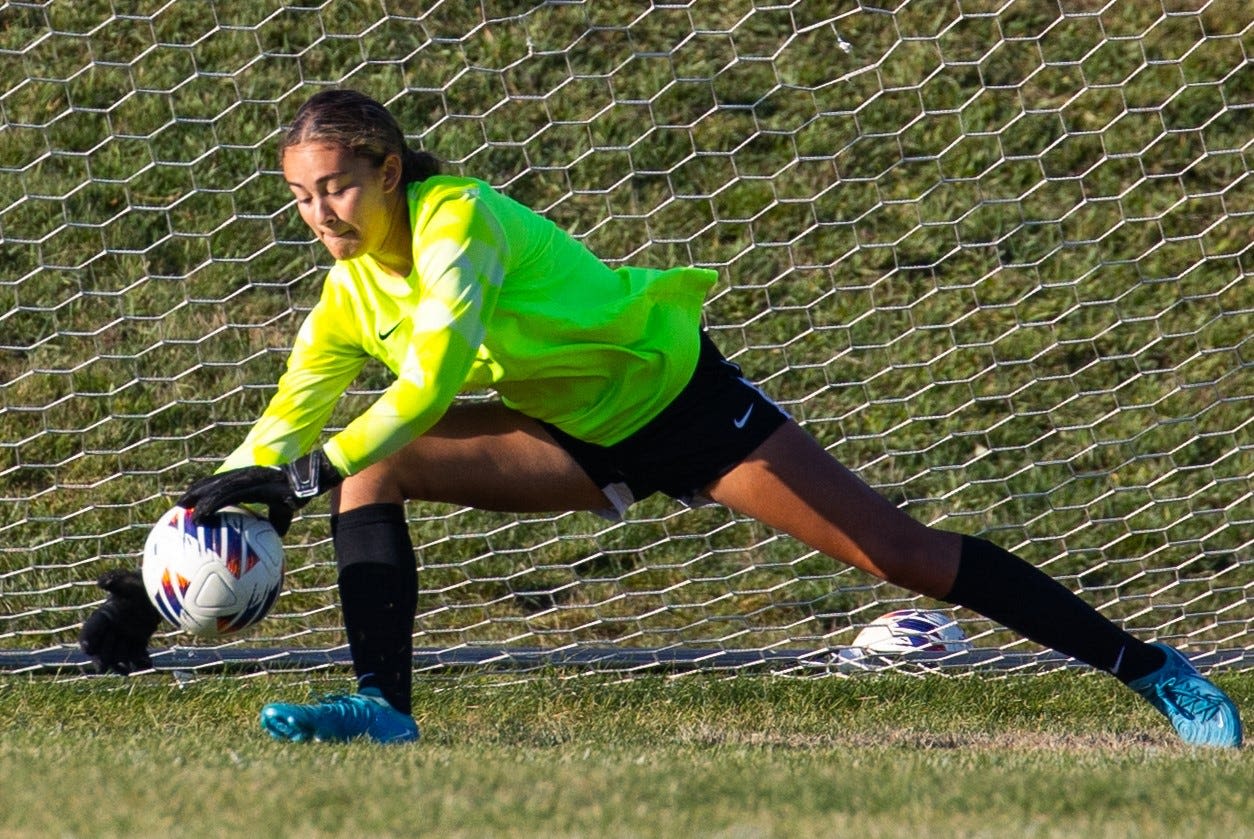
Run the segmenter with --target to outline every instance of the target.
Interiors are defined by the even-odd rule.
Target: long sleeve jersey
[[[684,386],[696,365],[701,305],[717,274],[693,267],[659,270],[628,267],[612,270],[551,221],[475,179],[438,175],[407,186],[407,200],[413,238],[413,271],[403,279],[385,271],[369,256],[336,262],[327,274],[320,299],[301,326],[274,396],[241,445],[223,462],[222,469],[286,463],[314,447],[337,402],[370,357],[383,362],[396,377],[378,399],[322,446],[332,464],[348,476],[391,454],[432,427],[462,391],[493,388],[506,405],[590,442],[608,446],[628,436],[657,414]]]

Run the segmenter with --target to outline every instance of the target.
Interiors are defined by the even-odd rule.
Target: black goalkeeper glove
[[[147,649],[148,643],[160,622],[160,615],[149,599],[144,586],[141,574],[138,570],[116,569],[104,573],[97,581],[97,586],[110,593],[105,603],[86,619],[80,631],[79,644],[83,652],[91,657],[100,673],[112,672],[125,675],[135,671],[149,669],[152,665]]]
[[[315,450],[281,467],[251,466],[211,475],[195,481],[177,502],[178,507],[194,508],[193,520],[198,522],[228,506],[244,503],[262,503],[268,506],[268,518],[280,536],[286,535],[295,512],[317,497],[342,483],[343,478],[320,449]]]

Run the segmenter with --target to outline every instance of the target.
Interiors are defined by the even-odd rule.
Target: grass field
[[[244,680],[207,677],[178,688],[165,676],[56,682],[35,678],[0,681],[0,836],[428,836],[815,837],[823,836],[1254,837],[1254,762],[1249,751],[1187,750],[1153,710],[1106,678],[1069,671],[1040,676],[936,678],[885,675],[797,680],[764,677],[607,680],[545,678],[496,686],[475,678],[429,680],[418,685],[415,712],[425,736],[417,746],[280,744],[269,741],[255,724],[259,706],[276,698],[303,698],[311,688],[278,675]],[[1217,679],[1247,710],[1254,701],[1254,674],[1230,674]]]

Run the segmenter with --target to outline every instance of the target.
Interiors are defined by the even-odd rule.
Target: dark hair
[[[309,98],[300,108],[280,143],[279,150],[280,162],[288,147],[307,142],[318,141],[340,146],[379,165],[391,154],[397,154],[402,162],[402,183],[421,181],[440,172],[439,160],[428,152],[414,150],[407,145],[403,132],[393,115],[382,104],[360,92],[348,89],[334,89],[320,92]]]

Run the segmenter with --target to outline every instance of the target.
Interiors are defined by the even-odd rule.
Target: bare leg
[[[962,542],[959,535],[926,527],[898,509],[831,456],[824,448],[797,424],[789,420],[742,463],[706,490],[709,498],[789,534],[824,553],[895,584],[934,597],[944,597],[953,586]]]
[[[557,445],[537,422],[497,403],[455,404],[435,426],[399,452],[345,480],[334,503],[339,513],[369,504],[384,503],[402,504],[406,500],[447,502],[489,510],[516,512],[554,512],[603,509],[610,505],[606,497],[563,448]]]
[[[1162,665],[1164,654],[1127,633],[1065,587],[1024,560],[985,540],[931,528],[914,521],[844,468],[795,423],[789,422],[774,433],[743,463],[708,489],[709,497],[789,533],[825,553],[903,587],[971,609],[1014,630],[1032,640],[1130,681]]]

